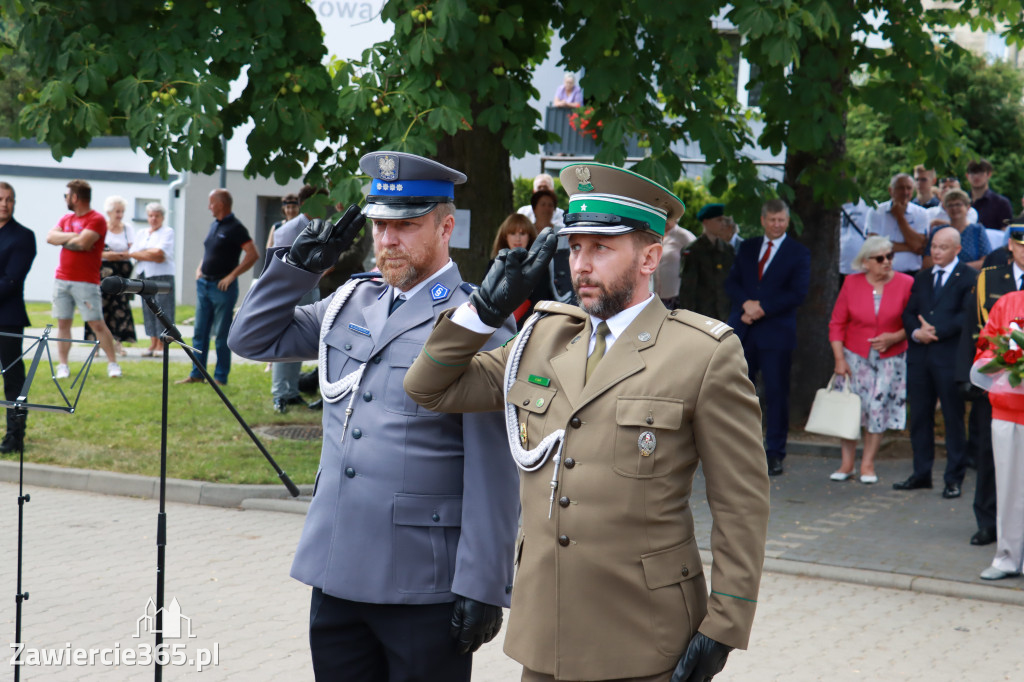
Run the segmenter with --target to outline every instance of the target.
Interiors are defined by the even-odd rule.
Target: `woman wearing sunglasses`
[[[835,373],[844,381],[851,381],[850,389],[861,397],[862,424],[865,428],[863,454],[860,471],[860,481],[868,485],[878,482],[873,462],[886,429],[904,429],[906,420],[906,337],[901,317],[910,296],[913,278],[893,270],[894,245],[887,237],[874,236],[867,238],[852,263],[853,269],[862,271],[845,279],[832,313],[829,336],[835,359]],[[829,477],[834,481],[845,481],[854,478],[856,441],[843,439],[841,443],[842,460],[840,468]]]

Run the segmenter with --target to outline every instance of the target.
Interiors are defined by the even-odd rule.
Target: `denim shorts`
[[[98,284],[60,280],[55,280],[52,301],[52,315],[59,320],[71,320],[74,316],[74,309],[77,304],[81,314],[83,321],[94,321],[102,319],[102,306],[100,288]]]

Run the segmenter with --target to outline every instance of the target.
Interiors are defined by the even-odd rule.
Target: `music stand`
[[[18,397],[15,401],[0,400],[0,405],[15,409],[15,416],[25,419],[29,410],[74,413],[98,348],[98,342],[68,339],[50,338],[52,325],[48,324],[40,336],[22,335],[0,332],[4,336],[35,340],[32,344],[8,366],[1,369],[5,375],[15,362],[22,362],[24,357],[34,349],[33,359]],[[74,392],[73,402],[55,377],[49,346],[50,341],[84,344],[92,346],[85,362],[72,381],[68,391]],[[22,590],[23,562],[23,536],[24,504],[30,501],[30,495],[24,494],[24,439],[23,437],[19,453],[18,531],[17,544],[17,566],[16,619],[15,642],[21,645],[22,604],[29,599],[29,593]],[[51,378],[57,389],[64,404],[48,404],[37,402],[29,402],[28,397],[37,370],[45,352],[49,365]],[[14,667],[14,681],[19,682],[21,665],[16,663]],[[20,649],[13,661],[17,662],[21,655]]]
[[[166,534],[165,492],[166,484],[168,413],[169,361],[170,341],[177,343],[204,377],[206,382],[216,393],[247,434],[277,473],[279,478],[293,497],[299,497],[300,491],[276,462],[203,365],[199,363],[194,353],[198,351],[184,343],[180,332],[167,317],[152,294],[140,294],[142,299],[164,327],[160,337],[163,344],[161,443],[160,483],[157,537],[157,581],[155,623],[155,652],[160,652],[162,643]],[[156,682],[161,682],[163,664],[160,656],[154,656]]]

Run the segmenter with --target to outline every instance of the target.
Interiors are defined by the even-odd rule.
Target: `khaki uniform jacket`
[[[546,301],[536,308],[547,315],[534,326],[507,399],[517,407],[528,449],[559,427],[566,431],[558,488],[549,519],[553,457],[535,472],[521,472],[522,529],[516,550],[518,566],[504,651],[529,669],[569,680],[600,680],[652,675],[673,669],[697,629],[715,640],[740,649],[747,646],[757,599],[767,529],[769,490],[758,402],[747,373],[741,344],[725,324],[687,311],[667,311],[659,301],[651,301],[616,341],[584,385],[591,322],[582,309]],[[453,324],[445,313],[405,378],[406,392],[421,405],[440,411],[503,410],[503,371],[512,345],[477,354],[487,337]],[[689,501],[697,465],[702,465],[713,519],[711,596],[707,592]],[[647,433],[657,438],[653,453],[643,455],[637,442]]]

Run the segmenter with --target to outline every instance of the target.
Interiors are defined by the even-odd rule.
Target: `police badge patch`
[[[399,161],[397,157],[386,155],[382,155],[377,157],[377,162],[379,174],[379,179],[387,181],[392,181],[398,179]]]
[[[450,294],[450,289],[439,282],[431,288],[430,293],[432,301],[436,302],[444,299]]]

